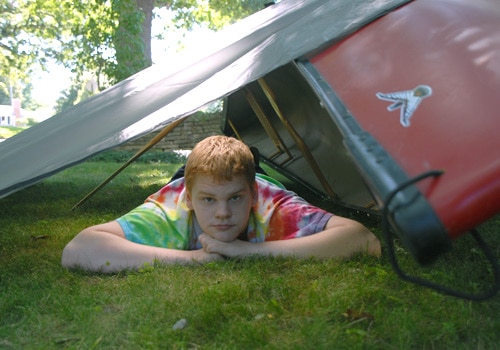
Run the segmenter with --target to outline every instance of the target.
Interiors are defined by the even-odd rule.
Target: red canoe
[[[387,206],[391,225],[420,263],[427,263],[448,249],[454,239],[500,212],[500,139],[497,135],[500,124],[500,8],[496,1],[474,0],[415,0],[373,22],[351,35],[289,66],[275,71],[248,88],[246,93],[239,91],[229,97],[228,118],[245,142],[255,146],[278,168],[345,204],[357,207],[371,207],[370,201],[374,198],[379,208]],[[436,171],[441,176],[431,176],[399,191],[390,203],[386,203],[387,196],[401,184],[430,171]],[[267,116],[268,122],[262,122],[262,115]],[[244,98],[250,102],[242,108]]]

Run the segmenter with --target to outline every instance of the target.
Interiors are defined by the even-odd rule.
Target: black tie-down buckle
[[[475,229],[470,230],[470,233],[476,242],[478,247],[491,265],[494,281],[493,286],[488,290],[478,294],[474,294],[460,291],[434,282],[420,277],[410,275],[404,272],[400,267],[396,256],[394,244],[394,235],[391,230],[390,219],[390,213],[389,208],[392,200],[399,192],[412,185],[426,178],[439,176],[444,172],[436,170],[426,172],[411,179],[401,184],[396,188],[390,192],[385,201],[382,213],[382,228],[388,255],[391,264],[396,273],[404,280],[432,289],[441,293],[469,300],[480,301],[488,299],[496,295],[500,289],[500,268],[496,257],[491,249]]]

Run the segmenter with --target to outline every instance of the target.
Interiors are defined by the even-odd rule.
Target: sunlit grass
[[[22,127],[6,126],[0,126],[0,139],[5,139],[9,138],[26,129],[26,127]]]
[[[0,348],[17,349],[350,349],[496,349],[500,341],[500,300],[498,296],[486,302],[471,302],[444,295],[403,281],[396,276],[386,258],[356,257],[348,261],[329,261],[257,258],[245,260],[231,260],[200,266],[147,266],[140,271],[109,276],[62,269],[59,257],[65,244],[82,229],[93,224],[110,220],[134,207],[165,183],[177,168],[179,164],[133,164],[80,207],[72,211],[72,206],[119,167],[118,163],[87,162],[64,171],[40,183],[0,200]],[[457,243],[453,253],[444,257],[432,268],[419,268],[402,247],[397,250],[401,265],[407,270],[462,289],[480,290],[490,283],[490,271],[468,237],[464,236]],[[500,217],[495,217],[479,229],[498,256]],[[359,213],[349,214],[371,227],[380,235],[379,220]],[[173,327],[181,318],[187,321],[185,327],[175,331]]]

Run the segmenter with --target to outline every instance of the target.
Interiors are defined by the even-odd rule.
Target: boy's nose
[[[221,218],[225,218],[230,217],[230,210],[227,202],[221,201],[218,204],[216,212],[216,217]]]

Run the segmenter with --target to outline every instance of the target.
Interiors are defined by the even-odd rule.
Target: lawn
[[[161,163],[135,163],[80,207],[72,211],[71,207],[116,169],[119,163],[90,161],[64,171],[35,185],[0,200],[0,349],[328,349],[496,349],[500,343],[500,296],[481,302],[468,301],[445,295],[401,280],[393,271],[387,258],[356,257],[346,261],[327,261],[260,258],[219,262],[201,266],[146,266],[140,271],[111,275],[91,274],[80,271],[68,271],[59,266],[62,248],[78,231],[92,224],[108,221],[136,206],[169,179],[177,165]],[[468,234],[456,241],[455,250],[430,268],[419,268],[403,248],[396,244],[401,266],[412,273],[463,290],[478,292],[491,284],[490,270]],[[341,208],[304,193],[310,201],[362,221],[380,237],[380,218]],[[500,256],[500,217],[495,217],[479,228],[484,238],[494,249],[496,256]]]
[[[0,139],[5,139],[9,138],[26,129],[26,127],[22,127],[4,126],[0,126]]]

